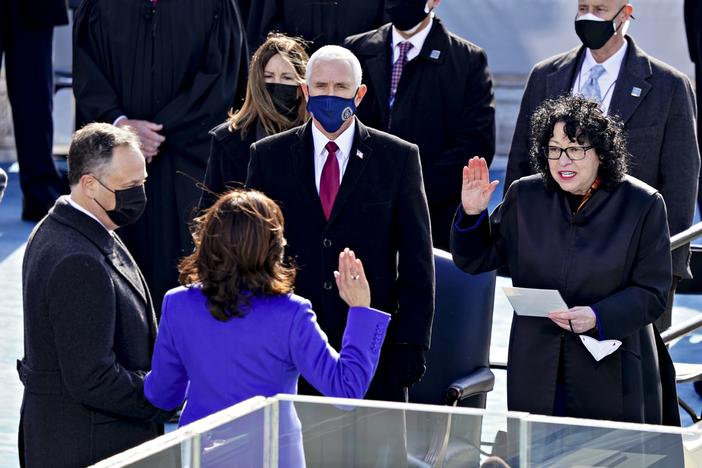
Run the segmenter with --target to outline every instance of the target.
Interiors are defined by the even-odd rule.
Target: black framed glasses
[[[559,160],[562,154],[565,153],[568,158],[572,161],[583,160],[586,156],[587,151],[594,148],[593,146],[574,146],[563,148],[556,146],[549,146],[544,149],[545,155],[547,159],[552,160]]]

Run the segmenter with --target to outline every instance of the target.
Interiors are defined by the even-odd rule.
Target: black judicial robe
[[[451,249],[455,264],[470,274],[493,270],[507,264],[516,287],[558,289],[568,306],[591,306],[599,315],[601,337],[595,331],[587,334],[599,339],[616,339],[624,342],[619,350],[596,363],[576,334],[564,331],[549,319],[514,315],[510,337],[508,369],[508,410],[553,415],[559,359],[563,360],[568,416],[656,424],[679,425],[673,364],[652,323],[663,313],[672,276],[669,235],[664,200],[656,190],[629,175],[612,191],[598,190],[577,215],[572,214],[564,192],[547,190],[539,174],[517,180],[509,189],[503,202],[491,216],[468,216],[461,212],[452,230]]]
[[[384,11],[385,0],[271,0],[239,0],[240,8],[246,12],[245,21],[248,40],[252,51],[265,41],[267,34],[272,31],[278,31],[291,36],[299,36],[311,42],[307,48],[310,55],[324,45],[340,45],[346,37],[375,29],[387,22]]]
[[[147,279],[155,301],[159,306],[165,291],[177,285],[176,263],[179,256],[190,252],[191,241],[186,224],[201,195],[195,183],[203,179],[208,156],[209,130],[225,119],[237,96],[243,93],[247,68],[247,48],[237,4],[232,0],[161,0],[154,6],[147,0],[84,0],[76,13],[74,29],[74,88],[79,122],[101,121],[111,123],[122,114],[132,119],[143,119],[162,124],[165,139],[158,154],[147,167],[149,177],[146,184],[148,203],[145,213],[137,223],[119,231]]]

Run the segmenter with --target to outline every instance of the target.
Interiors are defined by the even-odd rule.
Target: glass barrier
[[[702,467],[702,428],[694,427],[684,429],[568,418],[557,418],[518,413],[495,413],[479,409],[285,395],[270,398],[253,398],[102,462],[96,466],[165,467],[338,467],[625,467]]]

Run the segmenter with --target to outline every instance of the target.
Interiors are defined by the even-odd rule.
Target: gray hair
[[[126,145],[140,153],[140,147],[138,137],[129,127],[120,128],[106,123],[90,123],[74,133],[70,146],[67,159],[68,165],[68,178],[70,186],[77,185],[83,175],[92,174],[102,175],[102,171],[112,160],[114,147]]]
[[[343,47],[334,45],[328,45],[320,48],[311,56],[307,64],[305,75],[305,81],[309,86],[311,79],[313,70],[317,62],[344,61],[348,63],[352,70],[352,77],[356,87],[360,87],[362,80],[362,72],[361,65],[357,57],[349,50]]]

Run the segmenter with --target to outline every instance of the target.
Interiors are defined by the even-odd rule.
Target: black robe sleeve
[[[75,14],[73,34],[73,91],[76,99],[78,128],[85,123],[96,121],[113,123],[116,118],[125,114],[116,90],[108,77],[103,70],[101,56],[105,58],[104,44],[100,36],[98,22],[96,17],[98,13],[95,0],[84,0],[80,5]]]
[[[514,222],[513,208],[517,190],[516,186],[507,192],[504,200],[493,212],[489,217],[486,210],[480,215],[471,216],[465,213],[461,205],[458,206],[451,232],[450,247],[454,263],[460,269],[470,274],[476,274],[497,269],[507,264],[507,254],[506,243],[509,236],[510,223]]]
[[[240,67],[247,68],[246,47],[241,20],[236,10],[236,5],[231,0],[226,2],[213,23],[205,53],[198,71],[193,78],[189,87],[174,97],[160,109],[153,120],[163,125],[163,132],[170,146],[188,145],[194,137],[206,139],[213,119],[223,121],[234,100],[235,92],[244,83],[239,83]],[[207,156],[201,155],[202,160]]]

